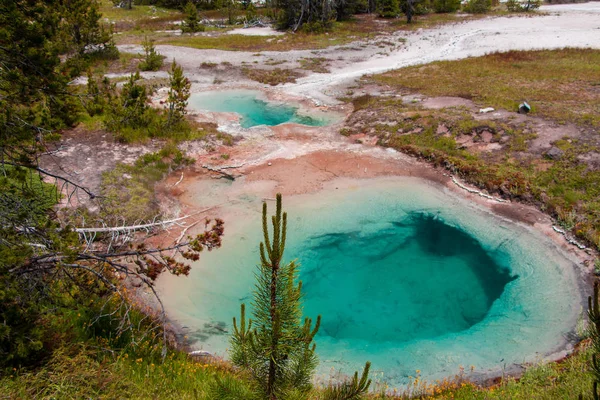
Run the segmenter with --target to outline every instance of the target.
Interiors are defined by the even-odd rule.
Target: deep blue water
[[[435,337],[468,329],[484,319],[493,303],[500,297],[506,285],[516,278],[487,252],[476,239],[458,228],[445,224],[442,219],[422,213],[406,215],[402,220],[389,222],[383,229],[326,234],[312,237],[301,244],[298,256],[302,264],[301,277],[305,294],[305,314],[314,316],[320,313],[323,317],[320,335],[340,339],[360,339],[375,343],[383,341],[401,342],[418,339]],[[371,221],[364,221],[367,228]]]
[[[294,123],[312,126],[323,126],[329,123],[324,119],[303,115],[298,113],[298,108],[290,105],[271,103],[257,98],[258,91],[231,91],[200,93],[194,94],[190,97],[189,103],[191,107],[196,109],[217,112],[235,112],[241,116],[240,123],[243,128],[248,128],[261,125],[274,126],[284,123]]]

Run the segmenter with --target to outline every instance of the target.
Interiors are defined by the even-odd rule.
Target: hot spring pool
[[[191,94],[189,101],[189,107],[198,110],[217,112],[234,112],[240,115],[240,125],[244,128],[248,128],[261,125],[274,126],[284,123],[293,123],[311,126],[324,126],[333,122],[335,116],[315,112],[310,115],[301,112],[298,107],[267,101],[260,91],[244,90],[229,90],[225,91],[214,91]]]
[[[288,213],[288,237],[285,260],[298,259],[305,293],[304,314],[311,317],[322,315],[322,326],[316,339],[320,373],[326,376],[332,369],[350,374],[370,360],[379,378],[393,385],[405,385],[418,368],[427,380],[456,375],[461,365],[485,373],[516,363],[535,360],[564,347],[567,334],[573,330],[582,306],[577,269],[571,260],[545,237],[530,228],[502,219],[440,187],[415,178],[382,178],[365,181],[339,180],[329,184],[325,190],[312,194],[284,197],[284,208]],[[199,204],[210,206],[226,196],[233,201],[226,214],[226,235],[222,249],[203,256],[188,278],[161,278],[159,285],[170,316],[188,328],[195,347],[226,356],[232,317],[238,315],[241,301],[249,305],[260,239],[260,201],[263,194],[235,191],[235,184],[208,182],[194,189]]]

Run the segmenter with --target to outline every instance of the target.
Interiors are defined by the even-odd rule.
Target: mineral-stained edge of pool
[[[533,362],[564,347],[582,309],[581,279],[575,262],[546,237],[529,227],[503,219],[441,187],[416,178],[407,177],[364,180],[335,180],[317,193],[284,197],[284,208],[288,213],[288,233],[285,260],[297,259],[301,266],[306,316],[323,318],[321,329],[316,338],[320,376],[326,381],[332,369],[349,375],[371,360],[377,378],[394,386],[404,385],[420,369],[422,378],[431,381],[456,375],[461,365],[468,371],[472,364],[478,373],[489,373],[514,364]],[[159,285],[169,316],[189,328],[188,335],[197,341],[192,345],[226,357],[233,316],[239,315],[239,306],[243,301],[250,307],[259,243],[262,238],[260,223],[260,203],[265,194],[238,189],[239,183],[200,183],[190,192],[199,203],[207,207],[223,197],[233,199],[225,221],[227,232],[221,249],[203,255],[187,279],[166,277]]]
[[[330,124],[335,120],[335,116],[319,112],[304,113],[296,106],[268,101],[263,97],[261,92],[249,90],[226,90],[195,93],[190,96],[189,107],[196,110],[215,112],[233,112],[240,115],[240,124],[244,129],[262,125],[273,126],[285,123],[293,123],[311,126],[325,126]]]

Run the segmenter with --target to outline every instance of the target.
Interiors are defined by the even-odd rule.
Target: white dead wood
[[[197,221],[188,226],[183,229],[180,235],[176,241],[175,244],[179,244],[189,229],[193,227],[198,224],[199,221]]]
[[[578,242],[569,236],[567,232],[564,230],[554,225],[552,227],[554,231],[562,235],[568,243],[574,245],[580,249],[583,250],[587,248],[586,246]]]
[[[210,171],[218,173],[222,175],[226,178],[233,181],[234,180],[238,177],[242,175],[237,175],[237,176],[224,171],[226,169],[234,169],[242,167],[244,164],[244,163],[237,165],[235,165],[218,167],[214,167],[209,165],[204,165],[201,167]]]
[[[184,177],[184,173],[182,171],[180,179],[172,186],[176,186],[181,183]]]
[[[451,177],[452,181],[459,187],[464,190],[465,190],[470,193],[479,195],[481,197],[498,202],[502,203],[507,202],[506,200],[499,198],[494,197],[484,193],[478,190],[469,188],[461,183],[453,176]]]
[[[85,234],[90,233],[94,233],[127,232],[131,232],[139,230],[144,230],[159,226],[165,227],[163,226],[174,224],[178,222],[199,214],[206,212],[214,208],[215,207],[210,207],[188,215],[177,218],[168,220],[160,221],[144,224],[126,226],[108,227],[86,228],[75,228],[75,232]]]

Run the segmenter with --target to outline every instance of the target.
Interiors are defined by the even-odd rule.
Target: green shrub
[[[463,9],[465,12],[475,14],[481,14],[489,12],[491,9],[492,4],[491,0],[470,0],[464,5]]]
[[[163,56],[157,53],[154,44],[154,40],[149,40],[146,36],[142,44],[144,51],[144,59],[139,65],[140,70],[145,71],[156,71],[160,69],[163,63]]]
[[[106,122],[106,128],[112,132],[122,132],[126,129],[135,129],[146,128],[150,124],[151,110],[148,105],[148,93],[145,86],[139,84],[140,77],[139,72],[135,74],[131,74],[128,80],[124,85],[119,96],[112,99],[111,97]]]
[[[192,158],[186,157],[174,144],[168,144],[158,152],[145,154],[139,158],[133,165],[119,164],[112,170],[103,174],[101,188],[102,195],[106,198],[101,211],[101,217],[107,220],[118,220],[133,223],[143,220],[147,220],[159,214],[154,187],[156,183],[162,179],[169,173],[193,162]]]
[[[324,33],[332,28],[332,22],[328,20],[324,21],[317,21],[307,22],[303,24],[301,28],[303,32],[317,34]]]
[[[381,17],[386,18],[396,18],[401,13],[400,9],[399,0],[382,0],[380,4],[378,12]]]
[[[508,11],[515,12],[525,12],[532,11],[539,8],[543,2],[540,0],[523,0],[525,1],[517,0],[507,0],[506,4]]]
[[[185,7],[184,12],[186,17],[182,24],[182,32],[186,33],[201,32],[205,31],[205,26],[199,23],[198,11],[194,3],[190,1]]]
[[[461,0],[434,0],[433,6],[436,13],[451,13],[456,11],[460,9],[461,4]]]

